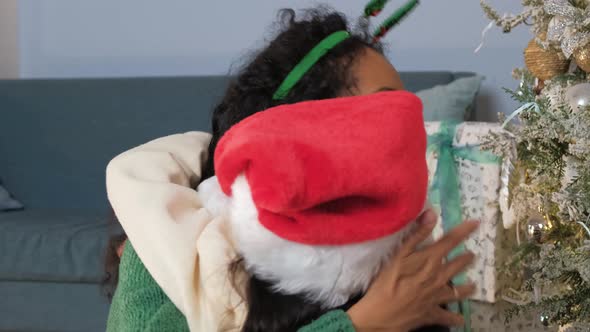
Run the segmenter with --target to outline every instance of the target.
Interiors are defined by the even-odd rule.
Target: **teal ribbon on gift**
[[[458,225],[463,221],[457,162],[459,159],[471,161],[479,163],[497,163],[500,159],[490,152],[481,151],[479,145],[454,146],[453,143],[458,123],[452,122],[441,122],[439,131],[436,134],[428,136],[428,152],[438,154],[438,161],[434,176],[429,189],[429,199],[432,204],[440,208],[442,215],[442,219],[443,229],[445,233],[449,231]],[[464,328],[464,332],[470,332],[470,310],[469,301],[466,300],[459,304],[465,319],[466,324]],[[449,256],[450,259],[465,251],[464,244],[462,244],[452,250]],[[453,278],[453,283],[457,285],[464,284],[466,280],[465,272]],[[457,305],[450,309],[457,309]]]

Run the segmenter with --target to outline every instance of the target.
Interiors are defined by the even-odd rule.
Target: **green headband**
[[[313,66],[318,61],[331,49],[350,37],[350,35],[347,31],[341,30],[331,34],[324,39],[311,50],[293,69],[286,77],[273,95],[273,100],[283,100],[291,90],[297,83]]]

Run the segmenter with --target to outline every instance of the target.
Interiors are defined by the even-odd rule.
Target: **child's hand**
[[[387,331],[404,332],[421,327],[431,325],[460,326],[464,324],[463,316],[443,309],[441,305],[467,298],[475,291],[475,284],[459,285],[454,288],[448,285],[449,280],[462,271],[473,261],[474,255],[468,252],[458,256],[449,262],[445,262],[445,258],[451,250],[461,243],[478,227],[479,223],[470,221],[461,224],[436,242],[419,249],[416,247],[429,237],[435,225],[437,217],[432,211],[426,211],[419,220],[420,225],[416,233],[409,237],[400,250],[382,270],[363,298],[347,312],[358,332],[379,331]]]

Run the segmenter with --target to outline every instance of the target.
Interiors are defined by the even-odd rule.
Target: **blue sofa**
[[[0,80],[0,177],[5,187],[26,206],[23,211],[0,212],[0,331],[104,331],[109,304],[99,284],[104,277],[103,258],[112,223],[104,185],[104,170],[109,160],[122,151],[158,137],[191,130],[208,130],[210,114],[214,104],[221,96],[227,83],[227,77],[211,77],[18,80]],[[408,89],[415,91],[450,82],[469,73],[433,72],[401,73]]]

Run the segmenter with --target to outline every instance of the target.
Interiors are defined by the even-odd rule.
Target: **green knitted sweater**
[[[107,332],[131,332],[135,331],[148,332],[189,332],[188,326],[185,318],[156,283],[144,266],[131,245],[127,242],[121,261],[118,287],[113,298],[107,324]],[[299,332],[354,332],[355,330],[347,314],[339,309],[327,313],[315,321],[299,330]]]

